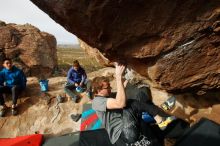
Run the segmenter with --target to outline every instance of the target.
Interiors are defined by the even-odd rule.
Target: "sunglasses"
[[[101,88],[104,89],[112,89],[112,87],[108,86],[110,87]]]

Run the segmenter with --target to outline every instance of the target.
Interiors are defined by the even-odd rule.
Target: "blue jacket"
[[[27,83],[26,77],[23,72],[23,71],[19,69],[14,66],[13,66],[11,70],[9,70],[5,68],[3,68],[3,69],[0,73],[0,85],[3,85],[5,82],[6,86],[11,87],[15,85],[17,85],[21,87],[23,89],[27,88],[26,87],[26,81]]]
[[[73,69],[75,68],[71,67],[68,72],[67,77],[67,79],[68,83],[72,84],[77,83],[85,83],[85,82],[87,78],[87,76],[84,69],[81,67],[79,67],[78,71],[77,71]]]

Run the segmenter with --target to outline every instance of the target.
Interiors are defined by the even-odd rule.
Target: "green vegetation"
[[[58,46],[57,50],[58,62],[58,67],[61,72],[62,75],[66,75],[67,72],[70,67],[71,67],[73,60],[77,59],[80,63],[82,67],[86,70],[87,73],[95,71],[99,69],[103,68],[96,60],[96,59],[90,56],[84,52],[84,50],[77,48],[59,48]]]

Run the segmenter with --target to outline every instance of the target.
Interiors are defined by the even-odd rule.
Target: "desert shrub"
[[[58,64],[58,68],[59,74],[66,76],[66,74],[69,68],[71,67],[73,60],[77,59],[86,71],[87,73],[95,71],[104,67],[98,63],[95,59],[84,52],[85,51],[79,48],[62,48],[58,47],[57,50]]]

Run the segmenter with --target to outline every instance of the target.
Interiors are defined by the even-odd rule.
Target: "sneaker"
[[[12,105],[11,112],[12,115],[14,116],[18,114],[17,105]]]
[[[165,130],[168,125],[174,120],[177,118],[175,116],[171,116],[169,117],[168,117],[163,120],[159,123],[157,124],[158,126],[161,130]]]
[[[76,95],[73,97],[72,96],[72,101],[75,102],[76,102],[76,100],[80,97]]]
[[[15,108],[12,108],[11,112],[13,116],[14,116],[18,114],[17,107],[13,107]]]
[[[57,98],[57,102],[60,103],[64,102],[64,97],[63,97],[59,95],[57,95],[56,98]]]
[[[7,108],[4,104],[3,106],[0,106],[0,117],[3,117],[5,114]]]
[[[75,114],[77,115],[73,114],[72,113],[71,118],[72,120],[76,122],[81,118],[81,114]]]
[[[169,98],[161,105],[162,109],[165,109],[163,110],[167,111],[171,109],[175,106],[176,100],[176,98],[177,97],[173,96]]]

